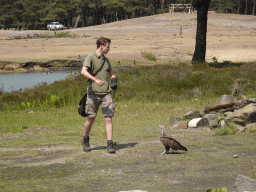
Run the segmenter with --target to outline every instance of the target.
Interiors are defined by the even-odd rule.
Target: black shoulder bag
[[[87,117],[87,115],[85,111],[85,109],[87,98],[87,93],[85,93],[85,94],[80,101],[79,104],[78,112],[80,116],[81,115],[83,117]],[[104,56],[104,61],[102,65],[93,75],[94,76],[96,76],[98,72],[102,69],[105,63],[105,58]]]

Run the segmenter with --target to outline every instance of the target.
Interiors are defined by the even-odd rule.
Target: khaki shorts
[[[108,116],[112,117],[114,116],[115,106],[114,102],[110,94],[104,95],[87,94],[87,98],[86,105],[85,110],[86,108],[86,113],[89,118],[93,118],[97,116],[97,114],[100,104],[102,108],[102,112],[104,117]]]

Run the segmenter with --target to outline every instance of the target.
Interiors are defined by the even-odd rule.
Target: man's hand
[[[95,79],[95,82],[99,85],[101,86],[105,84],[105,82],[103,80]]]
[[[118,89],[117,88],[117,79],[116,78],[112,78],[111,81],[111,88],[114,90]]]

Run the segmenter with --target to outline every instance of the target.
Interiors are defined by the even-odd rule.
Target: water
[[[48,84],[53,83],[53,82],[66,79],[71,72],[72,71],[56,71],[52,72],[38,72],[20,73],[4,74],[0,74],[0,88],[2,88],[4,92],[19,91],[20,89],[24,90],[24,88],[31,88],[44,82]],[[72,75],[78,74],[78,72],[74,72],[74,71],[73,70]]]

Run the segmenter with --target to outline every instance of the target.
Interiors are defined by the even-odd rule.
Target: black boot
[[[114,145],[112,140],[108,140],[107,145],[107,152],[110,153],[115,153],[115,150],[113,146]]]
[[[84,152],[92,151],[91,150],[89,143],[89,138],[90,140],[89,136],[87,137],[83,136],[83,140],[81,142],[83,149]]]

